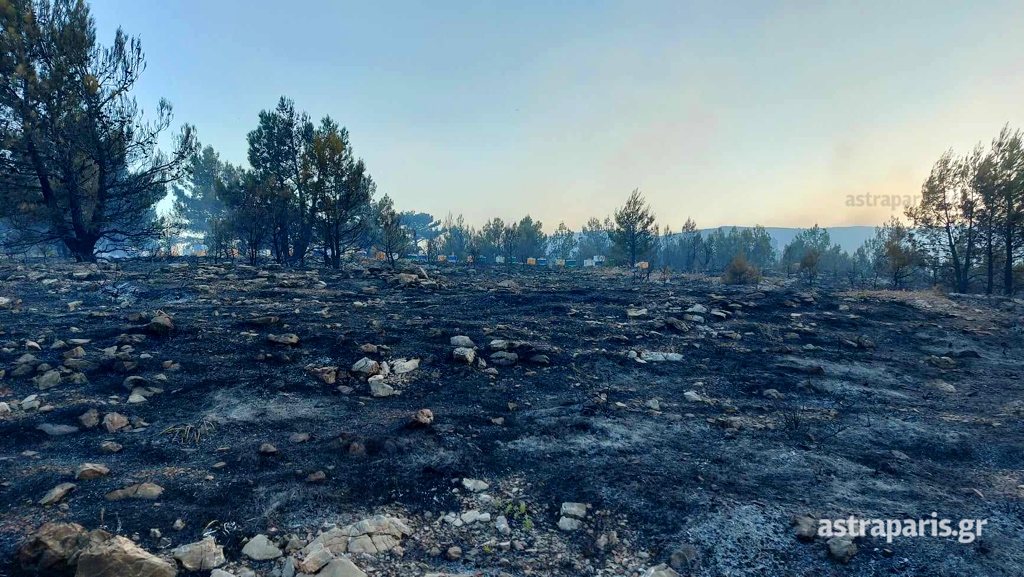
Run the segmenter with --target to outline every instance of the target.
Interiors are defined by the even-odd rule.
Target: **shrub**
[[[748,264],[745,254],[741,253],[735,256],[725,270],[722,279],[727,284],[758,284],[762,278],[761,274],[757,268]]]

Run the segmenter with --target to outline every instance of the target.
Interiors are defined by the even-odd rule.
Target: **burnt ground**
[[[261,575],[281,574],[280,562],[249,562],[240,556],[242,541],[258,533],[309,538],[325,523],[348,523],[380,512],[406,518],[416,533],[403,541],[404,554],[354,560],[377,575],[420,575],[428,571],[489,575],[627,575],[666,561],[681,549],[694,558],[677,569],[683,575],[1024,575],[1024,302],[927,293],[841,292],[778,280],[759,287],[728,287],[713,279],[681,277],[644,283],[607,271],[517,271],[509,276],[503,269],[428,268],[431,281],[399,285],[390,271],[356,264],[343,271],[255,268],[202,261],[124,263],[94,267],[33,263],[0,265],[0,338],[0,400],[14,406],[0,421],[0,574],[20,572],[13,560],[17,547],[45,521],[63,520],[124,534],[157,555],[214,533],[236,572],[249,565]],[[845,565],[830,558],[824,540],[798,541],[789,520],[794,516],[926,519],[934,511],[946,519],[988,519],[982,537],[971,543],[935,537],[857,540],[858,553]],[[60,385],[40,392],[31,375],[13,376],[24,353],[58,368],[72,339],[86,339],[84,361],[73,365],[89,382],[76,385],[68,368]],[[363,356],[379,361],[419,358],[419,369],[385,380],[401,394],[374,399],[366,381],[347,370]],[[513,366],[466,366],[453,361],[450,337],[468,335],[486,360],[491,339],[513,340],[521,359]],[[511,536],[498,535],[490,524],[454,527],[438,517],[470,508],[509,516]],[[77,418],[91,408],[127,415],[132,425],[114,433],[82,426]],[[143,481],[165,488],[158,500],[105,501],[108,492]],[[566,533],[556,527],[561,502],[590,503],[583,529]],[[132,405],[123,382],[132,374],[164,391]],[[727,312],[726,319],[703,313],[704,322],[664,323],[697,304]],[[106,464],[109,476],[75,482],[74,469],[83,462]],[[66,481],[78,484],[58,505],[38,505],[46,490]],[[172,316],[175,329],[166,335],[144,328],[155,310]],[[464,478],[485,480],[494,499],[477,500],[458,483]],[[337,382],[328,385],[305,367],[340,366]],[[408,427],[411,414],[426,407],[436,415],[430,427]],[[36,428],[43,423],[80,427],[78,432],[52,437]],[[680,353],[681,360],[639,362],[653,352]],[[295,346],[271,343],[267,334],[297,334]],[[128,349],[109,350],[132,334],[147,335]],[[453,544],[464,551],[456,562],[437,554]],[[42,409],[25,409],[17,402],[38,393]],[[594,541],[614,530],[620,543],[600,547]],[[99,451],[104,440],[124,445],[117,455]],[[374,355],[359,351],[366,344],[385,345]],[[273,443],[279,454],[260,454],[262,443]],[[181,434],[187,424],[203,431],[198,437]],[[550,365],[528,361],[536,353],[547,355]],[[316,470],[326,473],[322,482],[306,481]],[[289,440],[297,432],[311,435],[306,443]],[[648,313],[631,319],[626,310],[640,308]]]

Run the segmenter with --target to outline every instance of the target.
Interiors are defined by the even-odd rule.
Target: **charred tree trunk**
[[[75,258],[76,262],[96,262],[95,246],[100,238],[90,235],[84,235],[80,238],[67,238],[63,239],[63,243],[67,248],[71,255]]]
[[[1011,297],[1013,293],[1013,262],[1014,250],[1013,236],[1014,231],[1013,222],[1014,219],[1008,214],[1006,219],[1005,234],[1005,251],[1004,274],[1004,294]]]

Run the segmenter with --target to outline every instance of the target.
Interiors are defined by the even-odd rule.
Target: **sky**
[[[273,108],[282,94],[317,121],[327,114],[349,129],[355,154],[364,159],[382,194],[390,195],[400,210],[461,214],[476,227],[495,216],[511,221],[529,213],[552,231],[560,221],[577,230],[590,216],[608,216],[639,187],[662,224],[678,230],[689,216],[702,228],[726,225],[811,226],[876,225],[901,211],[887,206],[849,206],[852,194],[877,205],[892,197],[913,202],[934,161],[948,148],[965,153],[980,142],[987,145],[1003,126],[1024,127],[1024,2],[1016,1],[703,2],[665,1],[391,1],[292,0],[286,3],[257,0],[91,0],[101,42],[108,44],[117,26],[140,38],[149,64],[135,91],[140,104],[152,112],[162,96],[174,105],[176,121],[194,124],[203,143],[211,145],[229,162],[246,164],[246,134],[256,126],[259,110]]]

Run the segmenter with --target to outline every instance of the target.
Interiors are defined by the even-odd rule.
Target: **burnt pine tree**
[[[625,205],[614,214],[614,227],[609,234],[611,240],[627,259],[629,267],[633,266],[654,248],[657,235],[657,227],[654,216],[639,189],[634,189],[630,195]]]
[[[158,138],[171,125],[171,105],[161,100],[154,122],[144,122],[142,112],[131,93],[146,64],[139,40],[118,29],[110,47],[97,44],[95,24],[85,2],[72,0],[3,0],[0,4],[0,162],[0,217],[13,232],[5,241],[22,246],[63,244],[78,261],[94,261],[97,254],[158,237],[153,207],[166,193],[167,185],[185,174],[196,143],[192,127],[185,125],[176,137],[172,154],[166,155],[157,152]]]

